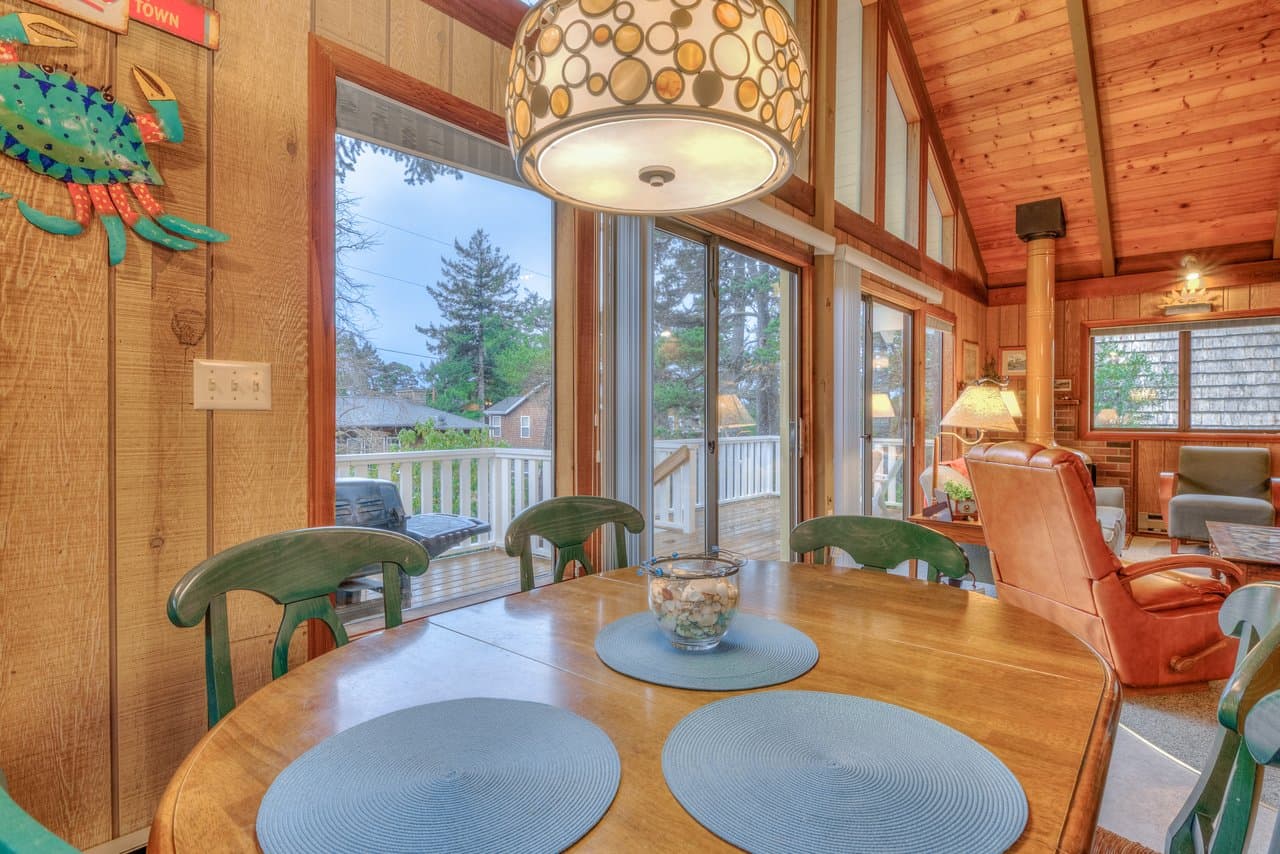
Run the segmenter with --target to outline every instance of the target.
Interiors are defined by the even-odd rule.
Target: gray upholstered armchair
[[[1180,449],[1178,471],[1160,473],[1160,499],[1170,538],[1171,551],[1176,554],[1182,541],[1209,541],[1209,534],[1206,525],[1208,521],[1270,526],[1275,524],[1277,510],[1280,506],[1280,478],[1271,477],[1270,451],[1265,448],[1237,447],[1185,446]]]

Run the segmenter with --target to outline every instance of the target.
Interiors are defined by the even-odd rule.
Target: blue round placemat
[[[541,703],[491,698],[467,698],[418,706],[387,714],[331,736],[288,765],[268,788],[260,807],[256,824],[259,843],[267,854],[330,852],[425,852],[560,851],[573,844],[597,823],[614,799],[620,779],[620,759],[609,737],[596,725],[570,712]]]
[[[973,739],[930,718],[897,706],[848,695],[802,691],[776,691],[743,695],[708,704],[684,718],[669,735],[662,753],[663,772],[674,796],[698,822],[728,842],[752,852],[849,852],[959,854],[1005,851],[1022,834],[1029,810],[1020,783],[1000,760]]]
[[[595,649],[600,659],[613,670],[644,681],[674,687],[715,691],[742,690],[778,684],[801,676],[816,664],[819,654],[816,644],[803,632],[777,621],[742,613],[736,615],[724,639],[713,649],[701,652],[678,650],[670,643],[650,612],[644,611],[617,620],[605,626],[596,636]]]

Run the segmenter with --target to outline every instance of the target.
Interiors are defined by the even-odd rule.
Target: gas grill
[[[384,529],[404,534],[422,543],[433,560],[453,547],[490,530],[490,524],[479,518],[443,513],[407,515],[396,484],[386,480],[353,477],[336,479],[335,524],[341,526],[354,526]],[[361,589],[381,589],[381,564],[372,564],[342,583],[341,591],[353,593]],[[408,578],[402,574],[402,587]]]

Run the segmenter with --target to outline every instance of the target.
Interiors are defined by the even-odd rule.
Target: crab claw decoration
[[[75,46],[79,43],[72,31],[43,16],[26,13],[0,14],[0,152],[37,173],[64,184],[73,212],[72,219],[43,211],[20,199],[15,206],[29,223],[49,233],[70,236],[82,233],[96,214],[107,234],[107,261],[114,266],[125,258],[127,228],[146,241],[176,251],[190,251],[200,243],[226,242],[227,235],[208,226],[168,214],[149,189],[164,183],[146,145],[159,142],[182,142],[184,132],[175,92],[159,75],[145,68],[134,68],[134,78],[155,113],[136,112],[118,101],[112,93],[81,82],[73,74],[45,65],[22,61],[17,54],[18,45]],[[0,200],[10,197],[0,187]]]
[[[44,16],[30,13],[18,13],[0,19],[0,42],[15,42],[26,45],[49,47],[76,47],[80,42],[74,33],[62,25]]]

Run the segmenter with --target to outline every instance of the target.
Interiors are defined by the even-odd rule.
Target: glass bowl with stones
[[[726,634],[737,611],[739,600],[738,574],[744,561],[737,556],[720,551],[708,554],[680,555],[651,559],[642,566],[647,573],[649,607],[670,643],[678,649],[693,651],[703,651],[715,648]]]

